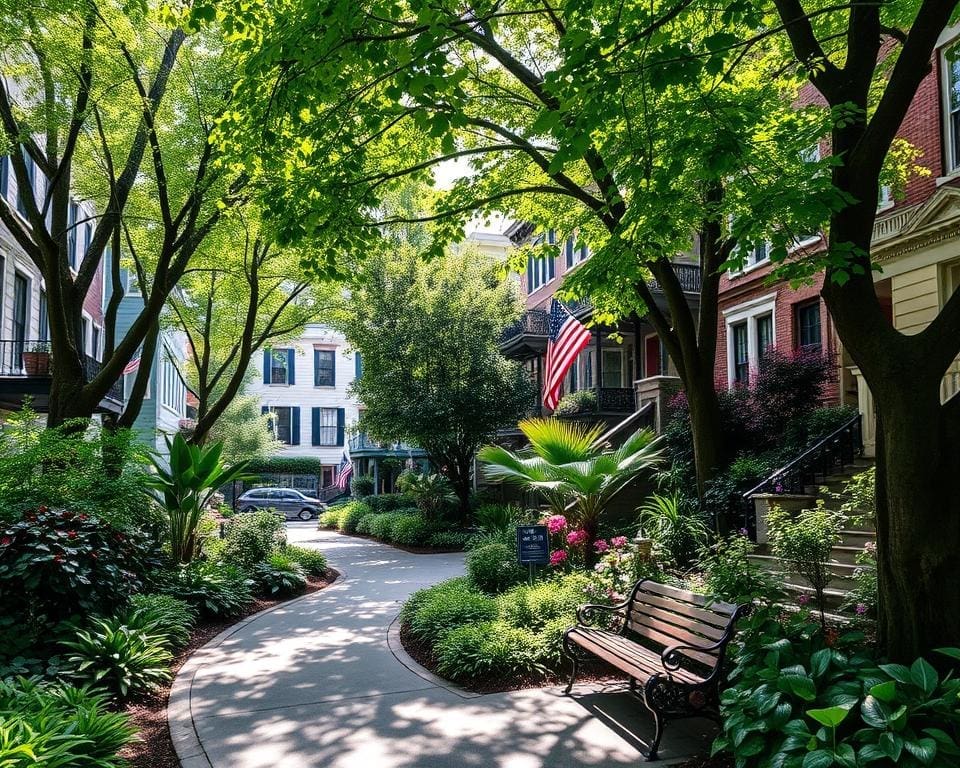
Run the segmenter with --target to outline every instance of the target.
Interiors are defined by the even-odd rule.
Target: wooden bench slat
[[[674,586],[651,581],[644,581],[640,586],[640,591],[650,592],[676,600],[683,601],[725,616],[729,619],[737,609],[737,605],[714,600],[709,597],[678,588]]]
[[[660,661],[659,655],[638,645],[629,639],[604,630],[585,628],[578,628],[568,636],[575,642],[599,657],[638,680],[644,681],[655,674],[660,674],[680,681],[694,683],[702,682],[703,678],[687,669],[665,670]]]
[[[666,635],[651,627],[633,622],[628,622],[628,626],[632,631],[641,636],[663,645],[664,649],[681,643],[676,638]],[[680,651],[683,655],[700,663],[712,669],[716,666],[717,657],[707,652],[702,652],[689,649],[684,649]],[[702,639],[698,642],[703,643]]]
[[[633,601],[633,605],[642,611],[644,605],[652,605],[719,628],[726,628],[730,623],[730,617],[719,615],[698,607],[681,603],[659,595],[638,593]]]
[[[697,644],[710,644],[723,638],[726,632],[726,627],[722,628],[694,620],[659,607],[640,604],[634,602],[628,613],[628,619],[644,622],[648,619],[667,626],[657,627],[666,634],[687,640],[686,635],[674,635],[674,629],[687,633],[693,633],[704,636],[697,640]]]

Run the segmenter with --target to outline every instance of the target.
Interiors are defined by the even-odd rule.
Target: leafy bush
[[[523,580],[525,576],[524,570],[518,565],[514,550],[502,543],[490,543],[471,551],[466,560],[467,570],[472,581],[481,589],[489,593],[499,593]]]
[[[434,648],[437,659],[437,668],[440,673],[455,680],[472,679],[491,677],[501,678],[512,675],[544,671],[540,660],[543,655],[542,644],[533,632],[496,621],[469,623],[451,629],[439,639]]]
[[[359,501],[353,501],[346,504],[341,511],[338,520],[338,527],[341,532],[351,534],[356,532],[356,527],[360,520],[371,513],[372,509],[367,503]]]
[[[460,531],[440,531],[430,534],[426,540],[426,546],[431,548],[460,551],[466,548],[468,542],[471,538],[472,534]]]
[[[366,475],[356,475],[351,482],[351,492],[354,497],[360,499],[370,496],[374,490],[374,480],[372,476]]]
[[[525,584],[514,587],[497,598],[500,618],[511,626],[538,631],[555,619],[564,619],[568,628],[575,623],[576,608],[586,601],[586,591],[591,579],[586,574],[573,573],[534,584],[530,586]]]
[[[407,509],[413,507],[413,501],[411,495],[405,494],[382,494],[375,496],[370,496],[364,500],[370,511],[377,513],[390,512],[402,509]]]
[[[815,441],[836,431],[858,414],[858,407],[850,405],[841,405],[839,406],[817,408],[810,412],[806,418],[805,429],[808,442]]]
[[[133,597],[129,608],[121,616],[123,621],[129,628],[139,630],[148,635],[161,638],[166,648],[175,649],[186,646],[189,641],[190,633],[196,619],[197,610],[184,600],[161,594],[141,594]]]
[[[92,619],[90,630],[78,629],[75,639],[61,642],[71,652],[63,661],[65,675],[78,683],[104,688],[112,697],[122,700],[131,695],[153,691],[171,678],[169,666],[173,656],[164,646],[164,638],[127,626],[121,616],[107,619]]]
[[[264,509],[250,513],[239,515],[228,522],[225,532],[223,555],[224,562],[248,570],[266,559],[271,554],[285,547],[286,539],[284,520],[277,515]]]
[[[698,551],[706,544],[708,532],[704,524],[694,509],[686,508],[679,495],[664,496],[659,494],[653,494],[639,510],[640,528],[644,535],[652,539],[656,547],[665,559],[683,568],[689,566]]]
[[[372,525],[374,520],[377,516],[377,513],[369,513],[361,518],[357,523],[356,528],[356,533],[360,535],[372,535]]]
[[[565,394],[560,400],[554,410],[553,414],[558,417],[575,415],[585,413],[596,413],[598,406],[596,392],[591,389],[587,389]]]
[[[402,619],[408,620],[411,631],[418,639],[435,642],[449,631],[462,625],[491,620],[497,617],[497,604],[495,600],[480,592],[471,584],[462,579],[453,579],[417,593],[412,597],[405,609]]]
[[[224,566],[198,561],[170,572],[159,585],[160,591],[184,601],[197,608],[204,617],[217,620],[237,617],[241,615],[253,599],[250,581],[242,571],[233,566]]]
[[[506,532],[512,533],[512,526],[518,522],[521,516],[521,512],[518,508],[511,505],[495,504],[485,504],[478,507],[475,514],[478,527],[485,533],[494,535]]]
[[[346,506],[345,504],[330,505],[326,510],[320,513],[318,517],[318,528],[325,529],[338,529],[340,526],[340,517]]]
[[[419,514],[403,515],[398,518],[391,527],[390,534],[390,541],[403,546],[423,546],[432,534],[437,532],[437,524]]]
[[[648,578],[661,582],[669,580],[656,558],[651,556],[648,546],[643,546],[637,541],[622,537],[611,537],[606,549],[590,574],[591,582],[587,590],[592,602],[608,603],[612,604],[624,600],[640,578]]]
[[[745,535],[736,534],[726,539],[720,540],[711,548],[703,552],[700,559],[700,564],[703,569],[703,580],[705,589],[710,595],[732,603],[747,604],[757,599],[767,602],[783,594],[775,578],[771,573],[749,558],[757,546]]]
[[[393,527],[398,521],[408,516],[405,512],[389,512],[377,514],[370,523],[370,532],[372,536],[389,542]]]
[[[0,682],[0,764],[7,768],[51,768],[60,767],[119,768],[126,763],[117,758],[116,753],[135,738],[136,730],[125,713],[108,711],[106,695],[66,685],[43,684],[35,679],[19,678]]]
[[[253,579],[264,594],[272,596],[286,596],[298,594],[304,591],[306,587],[306,578],[304,569],[298,562],[285,554],[273,553],[263,562],[256,565],[252,573]]]
[[[23,519],[0,530],[0,601],[6,614],[16,617],[29,628],[44,628],[77,614],[108,613],[126,602],[130,595],[144,586],[144,573],[160,564],[159,552],[143,535],[123,532],[94,516],[72,511],[42,509],[27,513]]]
[[[327,559],[323,553],[315,549],[287,544],[283,552],[286,556],[299,564],[308,575],[312,576],[321,577],[325,575],[328,569]]]
[[[860,633],[837,636],[834,632],[794,619],[785,626],[763,611],[747,620],[751,638],[739,654],[731,678],[735,683],[721,695],[723,732],[714,744],[713,752],[731,752],[739,768],[767,766],[801,767],[832,766],[960,766],[960,747],[955,736],[960,717],[957,705],[960,682],[951,675],[942,677],[925,659],[918,659],[910,666],[878,663],[863,646]],[[942,649],[942,653],[960,661],[960,649]]]
[[[826,509],[821,500],[815,508],[800,511],[795,517],[781,508],[775,506],[768,514],[768,535],[773,555],[779,559],[786,569],[796,572],[809,582],[814,590],[821,617],[821,623],[825,623],[824,612],[824,592],[831,578],[831,574],[828,568],[832,547],[838,543],[845,518],[842,514]]]
[[[857,567],[853,573],[854,586],[847,594],[846,598],[840,608],[844,610],[852,611],[858,619],[871,620],[876,618],[878,603],[878,582],[876,546],[875,542],[869,542],[862,551],[855,556]]]
[[[449,480],[445,477],[436,473],[417,473],[407,479],[405,486],[406,492],[414,501],[421,513],[430,519],[436,519],[455,505],[457,500]]]

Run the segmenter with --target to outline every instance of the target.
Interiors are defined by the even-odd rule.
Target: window
[[[323,488],[328,488],[333,486],[335,480],[336,468],[332,466],[323,466],[321,471],[322,485]]]
[[[577,245],[572,235],[565,243],[565,265],[568,270],[585,260],[589,254],[589,249],[585,244]]]
[[[733,357],[734,381],[739,384],[744,384],[748,382],[749,378],[749,348],[748,323],[745,321],[731,326],[733,337]]]
[[[91,356],[100,361],[100,350],[101,328],[95,324],[94,324],[92,328],[91,351]]]
[[[895,203],[892,193],[892,188],[888,185],[881,185],[878,195],[878,200],[877,211],[880,212],[885,211],[893,207]]]
[[[274,350],[270,356],[270,376],[269,383],[274,384],[288,384],[288,356],[285,350]]]
[[[26,216],[25,195],[29,193],[32,197],[35,193],[35,183],[36,167],[34,161],[24,149],[23,156],[26,168],[28,179],[28,185],[26,189],[22,190],[18,190],[17,201],[17,209],[20,214]]]
[[[761,361],[770,348],[774,346],[773,327],[773,316],[771,312],[756,318],[758,357]]]
[[[579,372],[577,363],[576,362],[569,368],[566,379],[566,391],[571,393],[579,390]]]
[[[335,386],[335,352],[331,350],[314,349],[314,386],[321,387],[319,386],[331,387]]]
[[[603,388],[621,388],[623,384],[624,363],[623,352],[621,349],[603,349],[601,361],[602,363],[602,379],[601,384]]]
[[[87,354],[90,321],[87,317],[83,317],[81,322],[80,349],[82,354]]]
[[[180,415],[185,415],[186,387],[176,365],[169,356],[169,352],[165,349],[161,352],[160,371],[160,400],[161,404]]]
[[[795,306],[795,335],[797,347],[806,350],[819,350],[822,345],[820,313],[820,300],[811,303]]]
[[[527,294],[532,293],[555,278],[555,259],[551,256],[535,256],[532,254],[528,256],[527,271]]]
[[[47,295],[45,291],[41,289],[39,296],[39,337],[40,341],[45,342],[49,341],[49,319],[48,312]]]
[[[14,344],[14,354],[17,368],[21,367],[22,356],[27,334],[29,285],[28,279],[19,272],[15,272],[14,281],[14,291],[13,324],[12,329]]]
[[[594,350],[588,349],[581,353],[583,372],[582,380],[584,389],[590,389],[594,387]]]
[[[945,127],[947,172],[953,171],[960,166],[960,42],[947,49],[944,53],[944,95],[945,107],[944,111]]]
[[[319,416],[318,431],[315,437],[316,441],[315,444],[322,446],[332,446],[337,445],[338,421],[338,408],[319,408]]]
[[[291,445],[291,407],[271,407],[273,429],[275,438],[280,442],[286,445]]]
[[[86,254],[90,247],[93,237],[93,227],[92,223],[88,222],[84,224],[84,248],[83,253]]]

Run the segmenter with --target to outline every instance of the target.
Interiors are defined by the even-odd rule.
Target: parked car
[[[298,518],[305,521],[313,518],[327,509],[327,505],[318,499],[307,495],[299,491],[288,488],[254,488],[243,493],[237,500],[237,509],[241,512],[250,512],[263,509],[271,509],[283,514],[286,519]]]

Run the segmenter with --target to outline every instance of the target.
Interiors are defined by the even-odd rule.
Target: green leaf
[[[835,761],[833,753],[829,750],[823,749],[818,749],[807,754],[804,758],[802,764],[802,768],[829,768]]]
[[[899,664],[884,664],[879,667],[892,678],[898,682],[906,684],[913,684],[913,682],[910,669],[903,665]]]
[[[847,716],[852,706],[835,706],[827,708],[815,709],[806,710],[806,714],[821,724],[830,728],[836,728]]]
[[[931,738],[922,738],[916,741],[905,741],[904,746],[906,750],[923,764],[928,765],[932,763],[937,753],[937,743]]]
[[[896,682],[892,680],[872,686],[869,690],[870,694],[881,701],[886,702],[893,702],[896,696]]]
[[[857,768],[857,760],[855,751],[852,745],[845,743],[840,743],[837,748],[834,754],[836,762],[845,768]]]
[[[871,695],[868,695],[861,704],[861,714],[864,722],[872,727],[884,729],[887,727],[887,716],[882,704],[878,699]]]
[[[917,659],[912,665],[910,669],[910,673],[913,683],[923,691],[928,696],[935,690],[939,680],[937,672],[923,657]]]
[[[898,736],[889,732],[882,734],[879,740],[878,745],[885,755],[895,762],[899,760],[903,749],[903,740]]]
[[[960,661],[960,648],[950,647],[935,648],[934,650],[938,653],[945,655],[958,661]]]
[[[805,701],[813,701],[816,697],[816,689],[813,680],[808,677],[804,677],[795,675],[789,675],[780,677],[779,685],[781,689],[791,693]]]
[[[832,651],[828,648],[824,648],[814,653],[811,657],[811,672],[814,677],[820,677],[825,673],[829,666],[832,655]]]

